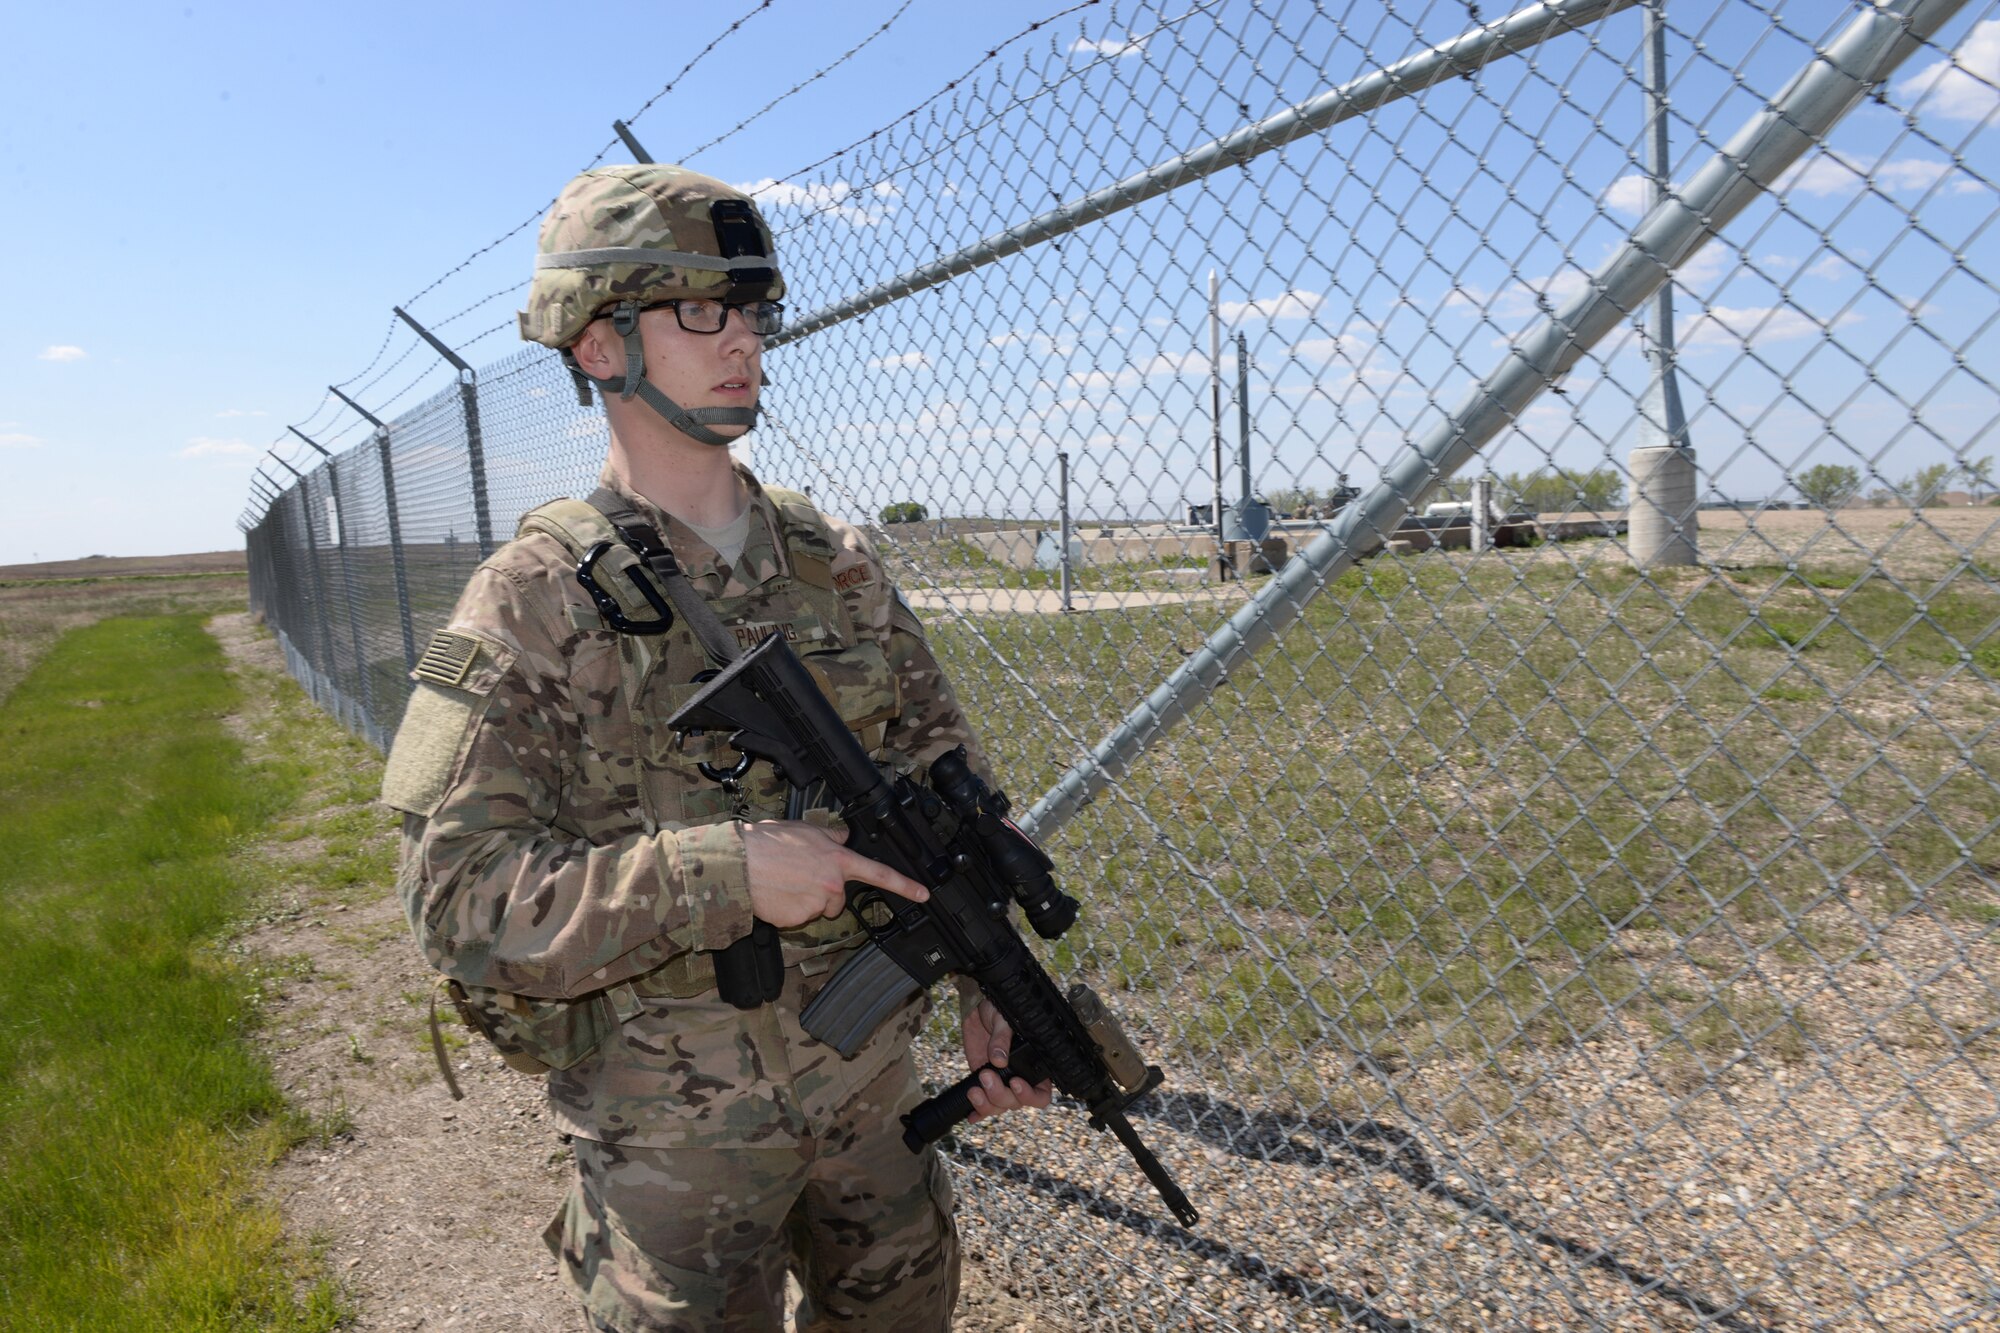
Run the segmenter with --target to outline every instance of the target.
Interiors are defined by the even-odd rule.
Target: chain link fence
[[[1750,1],[1349,4],[1081,4],[1000,51],[907,116],[804,171],[759,183],[794,295],[753,466],[872,529],[1022,807],[1087,908],[1052,963],[1107,995],[1169,1077],[1138,1125],[1205,1214],[1192,1233],[1175,1225],[1117,1147],[1062,1111],[969,1129],[956,1146],[967,1248],[1051,1328],[1951,1328],[2000,1326],[2000,898],[2000,516],[1990,464],[1999,409],[2000,8],[1929,0],[1780,8]],[[381,745],[399,720],[414,651],[522,511],[592,485],[606,437],[550,353],[530,347],[480,367],[259,499],[246,519],[255,601],[314,697]]]

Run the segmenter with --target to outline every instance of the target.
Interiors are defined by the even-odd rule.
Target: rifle
[[[1173,1178],[1135,1133],[1125,1112],[1165,1079],[1160,1067],[1146,1065],[1096,995],[1079,983],[1065,995],[1045,971],[1010,921],[1010,903],[1018,903],[1040,937],[1056,939],[1076,920],[1077,903],[1057,888],[1048,856],[1007,818],[1010,802],[972,772],[962,746],[932,763],[928,787],[878,769],[782,635],[773,634],[720,672],[667,721],[678,732],[717,730],[745,757],[772,762],[798,792],[820,787],[848,825],[848,846],[926,885],[932,896],[921,905],[862,883],[847,884],[848,904],[871,937],[800,1015],[806,1032],[849,1057],[888,1015],[948,973],[970,976],[1011,1027],[1016,1038],[1008,1067],[984,1066],[904,1115],[904,1141],[913,1153],[946,1135],[974,1111],[967,1094],[986,1069],[1053,1085],[1086,1106],[1092,1128],[1113,1133],[1183,1225],[1192,1226],[1199,1216]],[[718,955],[718,976],[768,975],[776,931],[746,937]],[[760,986],[744,995],[753,1002],[767,991]]]

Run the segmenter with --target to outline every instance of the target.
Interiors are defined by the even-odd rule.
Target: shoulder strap
[[[537,532],[551,536],[563,544],[573,557],[580,560],[590,547],[601,541],[616,540],[617,534],[610,519],[594,504],[569,498],[559,498],[530,511],[519,521],[516,536]]]
[[[663,538],[648,520],[629,505],[629,501],[608,488],[600,487],[590,496],[590,504],[629,546],[638,553],[646,568],[658,579],[669,601],[694,634],[713,663],[723,667],[740,655],[735,641],[684,574]]]

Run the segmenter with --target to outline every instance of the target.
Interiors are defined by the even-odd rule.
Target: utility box
[[[1038,533],[1033,561],[1036,568],[1043,570],[1059,570],[1063,564],[1062,542],[1059,533],[1044,531]],[[1082,539],[1072,534],[1069,543],[1069,562],[1072,569],[1082,565],[1084,548]]]

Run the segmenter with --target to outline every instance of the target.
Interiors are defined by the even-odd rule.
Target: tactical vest
[[[715,666],[683,616],[659,634],[616,633],[596,611],[571,603],[569,617],[575,628],[616,634],[621,695],[609,707],[625,711],[640,751],[639,788],[644,831],[723,820],[779,818],[786,814],[787,785],[765,763],[749,768],[730,788],[710,780],[689,791],[684,775],[698,763],[724,773],[741,759],[721,736],[679,736],[665,728],[665,720],[700,687],[697,679]],[[822,514],[801,494],[767,486],[763,493],[777,511],[788,572],[764,583],[751,595],[703,599],[745,651],[771,632],[784,632],[865,748],[880,758],[888,727],[899,712],[894,671],[878,643],[861,639],[833,579],[834,542]],[[706,953],[684,950],[649,972],[595,995],[569,1001],[532,998],[447,980],[444,989],[468,1026],[486,1036],[511,1066],[531,1074],[572,1067],[591,1053],[650,997],[693,998],[715,989],[713,962]],[[516,536],[539,533],[557,540],[577,562],[601,543],[612,543],[599,557],[600,584],[634,622],[656,616],[624,572],[640,562],[605,512],[585,501],[559,498],[524,515]],[[867,937],[851,912],[780,932],[785,964],[813,973],[829,970]],[[670,794],[656,775],[672,770],[678,779]]]

